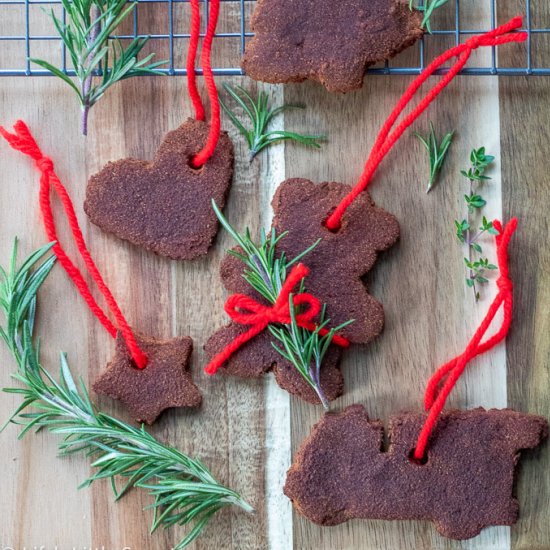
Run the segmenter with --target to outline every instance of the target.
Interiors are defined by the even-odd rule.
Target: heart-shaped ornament
[[[223,209],[232,182],[234,158],[233,145],[226,132],[222,132],[215,152],[205,165],[198,169],[192,167],[191,160],[202,148],[208,137],[209,126],[206,122],[190,119],[177,129],[166,134],[152,162],[129,158],[108,163],[100,172],[92,176],[87,185],[84,209],[91,221],[105,231],[160,255],[177,260],[191,260],[206,254],[217,233],[219,225],[211,205],[212,198]]]

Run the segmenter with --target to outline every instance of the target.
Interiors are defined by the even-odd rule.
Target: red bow
[[[205,368],[206,373],[212,375],[239,349],[247,342],[265,330],[270,323],[290,324],[291,320],[289,299],[293,289],[310,271],[304,264],[298,264],[291,271],[282,287],[276,302],[271,306],[263,305],[247,295],[240,294],[232,295],[226,302],[224,309],[233,321],[239,324],[252,326],[249,330],[240,335],[215,356]],[[300,293],[292,297],[294,306],[307,305],[307,309],[295,316],[298,326],[313,331],[317,329],[317,325],[313,321],[319,314],[321,310],[321,303],[316,297],[308,293]],[[334,335],[331,341],[341,347],[349,347],[349,341],[342,336]],[[330,329],[323,328],[318,332],[322,336],[328,334]]]

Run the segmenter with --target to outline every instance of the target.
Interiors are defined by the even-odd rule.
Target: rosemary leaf
[[[155,498],[151,506],[155,514],[151,532],[160,527],[179,525],[191,527],[186,537],[175,546],[175,550],[181,550],[198,537],[206,524],[217,511],[226,506],[235,505],[248,512],[254,511],[236,492],[219,484],[202,463],[155,439],[143,427],[137,428],[99,411],[92,403],[82,381],[78,384],[74,381],[65,355],[61,353],[59,382],[41,365],[39,347],[33,340],[32,332],[37,292],[54,265],[55,257],[44,259],[52,244],[42,247],[29,257],[17,268],[17,240],[13,248],[12,260],[8,269],[0,268],[0,307],[7,321],[0,329],[0,333],[16,362],[18,370],[12,375],[23,387],[5,388],[6,393],[19,394],[24,399],[3,428],[11,422],[23,426],[20,438],[32,429],[44,429],[64,437],[59,445],[60,455],[83,454],[93,459],[92,465],[96,471],[81,486],[86,487],[98,479],[111,479],[116,499],[120,498],[134,486],[147,491]],[[124,480],[121,488],[117,487],[116,479]]]
[[[82,110],[82,134],[87,135],[88,117],[89,111],[110,87],[121,80],[135,76],[159,74],[158,67],[166,62],[152,62],[153,53],[138,61],[138,57],[149,37],[137,37],[125,45],[112,37],[120,25],[136,8],[137,1],[115,0],[61,0],[62,6],[66,13],[67,23],[57,17],[52,9],[49,14],[71,60],[78,84],[60,69],[42,59],[30,58],[32,62],[47,70],[70,86],[77,94]]]
[[[431,24],[431,18],[435,10],[441,7],[446,4],[449,0],[424,0],[419,4],[413,6],[414,0],[409,0],[409,7],[411,10],[416,9],[423,12],[423,18],[421,24],[421,28],[425,28],[430,34],[432,33]]]
[[[220,103],[223,109],[239,132],[246,139],[250,152],[249,158],[251,162],[260,151],[271,145],[281,141],[294,141],[306,146],[320,148],[320,142],[327,137],[322,135],[304,135],[299,133],[280,130],[268,130],[268,126],[276,116],[286,110],[304,107],[289,105],[284,105],[270,110],[268,102],[268,94],[264,92],[259,92],[256,100],[245,90],[238,85],[235,89],[224,83],[225,90],[241,109],[250,122],[251,127],[246,127],[220,98]]]
[[[440,143],[437,137],[433,123],[430,121],[430,131],[426,138],[416,132],[414,134],[422,144],[427,151],[429,159],[430,171],[430,175],[426,193],[430,192],[436,183],[446,157],[452,142],[455,131],[445,134]]]

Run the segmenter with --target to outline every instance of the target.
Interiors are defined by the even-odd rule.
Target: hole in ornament
[[[336,207],[333,207],[328,213],[322,223],[323,227],[325,227],[329,232],[334,233],[338,233],[341,228],[341,223],[339,223],[337,227],[329,227],[327,223],[329,219],[336,209]]]
[[[415,457],[415,448],[413,448],[409,453],[408,457],[410,462],[419,466],[421,466],[426,465],[428,461],[428,456],[426,452],[420,459],[419,459]]]
[[[143,369],[139,369],[134,359],[132,358],[130,358],[130,367],[135,370],[139,371]]]
[[[188,165],[193,172],[197,174],[199,174],[203,171],[204,167],[204,164],[200,166],[196,166],[194,163],[195,156],[192,156],[188,158]]]

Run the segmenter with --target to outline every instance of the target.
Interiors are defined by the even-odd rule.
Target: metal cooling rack
[[[43,76],[51,74],[31,64],[29,57],[42,57],[38,50],[41,43],[55,41],[59,42],[59,65],[67,75],[71,76],[75,73],[67,64],[67,54],[58,36],[33,33],[33,19],[30,12],[38,7],[47,8],[61,5],[60,0],[0,0],[0,24],[4,17],[3,10],[9,9],[20,9],[24,32],[12,35],[0,35],[0,50],[6,42],[11,42],[11,47],[21,48],[20,54],[9,55],[14,67],[0,67],[0,76]],[[190,0],[138,0],[138,6],[133,15],[133,29],[127,34],[116,36],[121,39],[129,39],[139,36],[150,36],[152,41],[162,41],[167,47],[169,58],[166,67],[160,70],[169,75],[187,75],[184,65],[184,55],[180,55],[180,42],[189,39],[189,34],[176,32],[175,24],[177,11]],[[525,0],[525,30],[529,36],[526,48],[525,63],[515,67],[507,67],[499,66],[497,54],[493,46],[490,63],[485,66],[467,67],[463,69],[461,74],[476,75],[550,75],[550,67],[541,66],[534,60],[535,40],[542,35],[547,35],[550,39],[550,28],[537,28],[533,23],[531,0]],[[432,35],[426,35],[418,45],[418,62],[411,66],[397,66],[398,57],[393,61],[369,69],[367,73],[382,75],[418,75],[426,65],[426,53],[428,41],[443,42],[446,35],[452,39],[445,41],[446,47],[450,47],[452,41],[457,44],[471,35],[481,33],[489,29],[469,29],[461,28],[460,19],[460,0],[454,0],[455,6],[454,25],[450,28],[434,28]],[[238,14],[229,31],[217,33],[217,40],[232,40],[238,42],[235,59],[227,63],[232,66],[213,68],[216,75],[243,75],[244,73],[238,65],[248,39],[253,36],[249,29],[249,16],[252,11],[254,0],[221,0],[225,6],[232,4]],[[146,29],[140,25],[139,7],[157,4],[167,11],[165,32],[148,34]],[[495,28],[497,17],[496,0],[484,0],[490,2],[490,15],[491,27]],[[209,0],[202,0],[204,6],[203,11],[206,15],[203,19],[203,37],[208,15]],[[550,66],[550,49],[546,56],[536,55],[545,58]],[[448,69],[442,68],[438,72],[445,73]],[[442,10],[451,9],[448,4]]]

